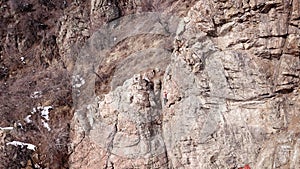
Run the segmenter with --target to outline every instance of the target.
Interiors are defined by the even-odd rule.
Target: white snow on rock
[[[32,112],[31,110],[31,114],[37,113],[36,112],[36,108],[33,108]]]
[[[28,123],[32,123],[32,120],[29,118],[33,115],[27,115],[24,119],[25,122]]]
[[[13,130],[13,127],[0,127],[0,130]]]
[[[41,115],[45,120],[49,121],[49,110],[54,108],[51,106],[46,106],[44,107],[38,106],[37,109],[41,110]]]
[[[40,91],[36,91],[34,92],[29,96],[32,98],[36,99],[37,98],[41,98],[42,96],[42,92]]]
[[[44,128],[45,128],[49,131],[51,131],[51,127],[50,129],[49,124],[42,119],[42,123]]]
[[[18,121],[17,126],[23,130],[24,129],[22,124],[19,122]]]
[[[32,123],[32,120],[30,119],[36,112],[40,112],[41,117],[42,117],[41,121],[44,128],[45,128],[49,131],[51,131],[51,129],[48,123],[46,122],[50,120],[49,116],[50,110],[54,108],[51,106],[39,106],[35,108],[34,107],[32,111],[31,110],[31,115],[27,115],[24,119],[25,122],[28,123]]]
[[[18,141],[14,141],[6,143],[6,145],[21,146],[23,148],[25,145],[27,148],[27,149],[35,151],[36,147],[35,145],[27,143],[25,143]]]
[[[22,57],[20,59],[23,64],[27,63],[25,62],[25,58],[23,57]]]
[[[73,87],[75,88],[79,88],[83,85],[85,84],[85,80],[81,77],[78,75],[74,76],[72,76],[73,83]]]

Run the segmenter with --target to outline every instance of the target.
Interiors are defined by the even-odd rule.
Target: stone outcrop
[[[16,128],[11,131],[1,131],[0,149],[8,153],[0,155],[4,167],[29,167],[33,165],[42,168],[198,168],[237,168],[248,166],[255,169],[287,168],[300,169],[300,128],[299,124],[300,98],[299,80],[300,72],[300,2],[296,0],[285,1],[281,0],[259,0],[185,1],[173,0],[169,1],[105,0],[93,0],[87,2],[79,1],[39,2],[43,9],[32,1],[21,3],[15,1],[1,2],[4,21],[8,23],[1,35],[0,83],[1,115],[1,127],[9,126],[14,121]],[[33,124],[26,124],[23,119],[31,112],[33,107],[53,105],[50,115],[49,123],[52,130],[48,133],[43,126],[42,119],[38,114],[32,114]],[[36,152],[4,145],[16,139],[34,144],[38,147]],[[23,34],[17,34],[30,16],[41,16],[33,19],[44,22],[25,24],[30,31],[23,30]],[[44,10],[49,11],[47,18],[39,13]],[[17,18],[18,22],[11,21],[8,16]],[[38,141],[33,137],[37,135],[44,139]],[[19,113],[11,115],[8,111],[15,111]],[[56,25],[51,18],[58,20]],[[7,58],[19,61],[15,63]],[[14,164],[8,164],[10,159]]]
[[[299,146],[298,130],[299,92],[299,28],[295,24],[299,18],[293,16],[298,5],[297,1],[291,4],[281,1],[259,2],[249,1],[237,2],[233,1],[215,2],[200,1],[196,3],[181,20],[177,28],[177,34],[174,38],[174,50],[169,56],[171,60],[166,68],[160,69],[162,73],[157,81],[144,77],[146,73],[144,60],[147,54],[130,57],[130,61],[123,59],[116,67],[111,83],[105,84],[111,87],[106,93],[100,93],[99,97],[90,103],[93,111],[89,110],[83,121],[88,120],[88,130],[83,129],[86,140],[101,147],[97,151],[102,153],[101,158],[95,159],[91,162],[87,157],[84,161],[87,167],[101,165],[107,168],[236,168],[248,165],[253,168],[299,168],[298,156]],[[75,160],[83,154],[79,147],[73,156],[74,168],[83,162]],[[147,67],[155,77],[155,66],[149,64]],[[118,81],[126,76],[126,80]],[[130,38],[127,43],[132,43]]]

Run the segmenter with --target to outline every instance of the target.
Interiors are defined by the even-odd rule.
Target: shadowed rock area
[[[239,0],[206,1],[184,0],[99,0],[83,1],[5,0],[0,2],[0,168],[108,168],[176,168],[199,169],[222,168],[235,169],[239,168],[270,169],[300,168],[300,120],[299,116],[300,108],[299,84],[300,68],[300,2],[296,0]],[[26,145],[11,145],[18,140]],[[27,146],[33,144],[34,148]]]

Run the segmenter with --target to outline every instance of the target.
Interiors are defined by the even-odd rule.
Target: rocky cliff
[[[1,168],[158,168],[252,168],[256,169],[287,168],[295,169],[300,168],[300,98],[299,94],[300,56],[300,0],[242,0],[238,1],[230,0],[215,1],[157,0],[152,1],[140,0],[42,1],[33,0],[19,1],[9,0],[0,2],[1,33],[0,55],[0,100]]]

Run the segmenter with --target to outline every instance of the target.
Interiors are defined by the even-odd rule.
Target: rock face
[[[32,0],[26,4],[13,1],[1,2],[4,21],[9,23],[1,33],[1,51],[0,70],[1,94],[1,127],[9,126],[14,121],[18,127],[18,122],[26,117],[33,107],[52,105],[49,123],[52,130],[48,132],[43,126],[45,118],[32,113],[33,124],[27,124],[22,121],[22,128],[1,132],[0,149],[7,153],[0,154],[3,168],[17,168],[34,166],[42,168],[198,168],[238,168],[248,166],[255,169],[288,168],[295,169],[300,168],[300,91],[299,87],[300,65],[300,2],[296,0],[285,1],[281,0],[263,1],[259,0],[185,1],[173,0],[169,1],[105,0],[93,0],[89,2],[77,1],[50,2],[38,1],[48,11],[49,17],[34,19],[43,21],[30,28],[34,30],[17,34],[20,24],[9,19],[12,15],[20,21],[41,12]],[[9,147],[6,143],[16,139],[34,144],[38,147],[36,152],[22,148]],[[34,134],[45,138],[38,141],[34,138]],[[34,87],[30,86],[30,81],[36,81]],[[21,88],[22,84],[29,84],[26,89]],[[10,115],[12,110],[20,113]],[[12,60],[19,60],[18,65]],[[14,165],[8,161],[13,160]],[[21,94],[25,90],[29,92]]]
[[[196,3],[181,20],[177,26],[176,35],[172,51],[169,55],[171,61],[165,60],[163,55],[157,53],[166,66],[162,67],[150,62],[156,62],[154,56],[149,56],[144,50],[136,55],[132,54],[124,59],[115,59],[115,69],[109,83],[97,85],[108,85],[110,89],[103,93],[99,93],[97,99],[93,93],[94,100],[86,99],[82,105],[86,105],[87,109],[74,114],[74,119],[78,119],[80,123],[74,123],[77,128],[81,127],[85,137],[80,145],[76,147],[70,159],[71,167],[78,168],[96,168],[100,166],[104,168],[236,168],[248,165],[253,168],[299,168],[299,126],[298,121],[299,99],[299,2],[270,1],[266,2],[248,1],[234,2],[236,1],[208,2],[201,1]],[[138,37],[123,40],[131,47],[128,51],[119,53],[110,52],[110,57],[120,57],[136,51],[132,40],[141,41]],[[153,35],[152,37],[141,36],[150,40],[143,43],[152,46],[159,37]],[[86,155],[86,145],[95,145],[96,149],[88,151],[93,155]],[[120,23],[115,29],[123,28],[122,17]],[[100,69],[98,73],[101,78],[104,71]],[[91,87],[84,87],[80,92],[84,92]],[[117,48],[120,52],[121,47],[112,47],[113,52]],[[123,29],[126,34],[132,30]],[[103,56],[103,60],[108,60],[107,56]],[[156,45],[155,50],[160,50]],[[125,44],[116,44],[121,46]],[[96,152],[100,154],[95,156]]]

